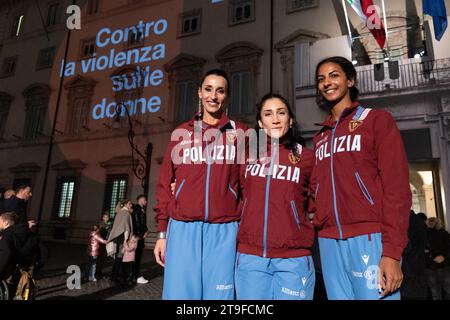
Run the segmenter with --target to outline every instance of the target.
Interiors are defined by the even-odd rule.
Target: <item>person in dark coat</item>
[[[3,200],[2,211],[5,212],[14,212],[18,215],[19,219],[17,223],[13,227],[14,232],[24,246],[30,235],[30,229],[36,225],[36,220],[28,220],[27,206],[27,202],[31,199],[32,195],[31,187],[27,185],[21,185],[15,190],[15,194],[10,197],[10,198]]]
[[[15,235],[18,241],[20,254],[24,259],[22,262],[23,266],[31,266],[33,263],[35,268],[34,271],[36,272],[41,269],[47,260],[49,252],[46,246],[32,229],[38,224],[35,220],[28,218],[27,205],[32,196],[32,188],[28,185],[21,185],[13,192],[8,189],[5,193],[5,199],[1,201],[0,212],[15,212],[18,217],[17,223],[11,226],[11,230]]]
[[[0,213],[0,281],[6,281],[5,283],[7,284],[9,292],[14,292],[14,288],[17,283],[16,279],[14,278],[16,265],[20,262],[20,252],[18,249],[19,245],[18,240],[13,231],[12,226],[17,222],[18,218],[16,214],[11,212]]]
[[[113,224],[113,220],[111,219],[109,211],[105,211],[102,215],[102,219],[99,223],[99,228],[100,236],[104,239],[108,239],[110,231],[111,231]],[[103,273],[103,269],[105,265],[107,260],[107,256],[106,247],[103,245],[100,249],[97,261],[96,276],[97,279],[101,279],[105,276]]]
[[[132,214],[132,219],[134,234],[138,236],[139,238],[135,255],[135,260],[134,265],[133,276],[138,280],[136,280],[138,284],[145,284],[149,281],[143,277],[140,271],[140,267],[142,258],[143,251],[145,246],[145,239],[148,234],[147,220],[146,213],[147,199],[145,195],[139,195],[137,198],[137,202],[134,206]]]
[[[425,272],[426,268],[426,262],[425,251],[427,240],[427,227],[425,222],[421,217],[412,210],[410,212],[408,235],[408,243],[402,255],[402,271],[404,275],[404,279],[400,290],[402,300],[423,300],[428,298],[428,292]]]
[[[428,284],[430,289],[433,300],[443,300],[441,299],[450,300],[450,235],[443,227],[439,218],[433,218],[435,217],[427,219],[427,249],[426,251],[428,256],[427,273]]]

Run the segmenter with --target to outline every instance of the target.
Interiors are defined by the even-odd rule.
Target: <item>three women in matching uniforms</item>
[[[319,105],[331,112],[313,139],[314,152],[305,148],[292,111],[287,101],[279,95],[269,94],[262,98],[257,111],[257,125],[268,152],[253,158],[247,149],[245,163],[239,163],[242,142],[238,133],[243,134],[247,127],[229,119],[223,109],[228,96],[228,77],[222,70],[211,70],[203,77],[199,91],[201,110],[192,120],[179,126],[174,132],[163,161],[157,191],[156,219],[158,226],[158,239],[154,251],[157,262],[165,267],[163,299],[235,299],[254,299],[313,299],[315,271],[311,255],[315,227],[318,231],[322,270],[328,299],[399,299],[398,289],[402,281],[400,258],[407,241],[408,216],[411,203],[407,161],[399,131],[390,113],[361,106],[357,101],[356,71],[351,62],[341,57],[332,57],[319,62],[316,72]],[[309,210],[314,212],[314,227],[308,219]]]

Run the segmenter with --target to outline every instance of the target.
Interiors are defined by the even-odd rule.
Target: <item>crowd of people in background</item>
[[[450,235],[443,227],[441,220],[435,217],[429,217],[421,212],[416,214],[412,209],[410,215],[410,223],[408,233],[409,242],[403,253],[402,260],[402,270],[404,274],[404,281],[400,291],[403,300],[423,300],[427,299],[438,300],[450,300]]]
[[[22,276],[26,275],[27,279],[32,278],[34,273],[41,269],[47,258],[48,252],[45,246],[37,235],[36,231],[37,221],[28,218],[27,208],[27,204],[32,195],[32,191],[30,185],[20,185],[14,190],[2,190],[0,193],[0,280],[2,284],[1,290],[9,292],[9,297],[17,299],[28,299],[31,292],[26,290],[26,296],[22,296],[22,285],[28,285],[27,281],[21,280]]]
[[[143,195],[139,195],[136,200],[138,202],[134,205],[131,200],[125,199],[117,204],[113,220],[109,212],[104,212],[99,223],[93,225],[89,237],[87,252],[88,254],[88,260],[85,271],[85,280],[95,282],[104,276],[103,271],[106,260],[110,256],[113,260],[113,265],[110,280],[116,285],[146,284],[149,281],[143,277],[141,273],[141,263],[143,251],[145,244],[145,239],[148,235],[146,212],[147,198]]]
[[[117,285],[147,284],[148,280],[141,275],[141,263],[145,239],[148,235],[146,212],[147,198],[143,195],[139,195],[135,205],[129,200],[122,201],[116,206],[115,219],[108,212],[104,212],[101,217],[101,221],[92,225],[89,231],[87,246],[87,262],[85,268],[85,280],[95,282],[100,278],[104,277],[103,270],[109,257],[113,258],[113,269],[110,280]],[[48,258],[48,252],[47,248],[37,235],[36,227],[39,222],[28,218],[27,204],[32,195],[32,191],[30,185],[21,185],[14,190],[10,189],[0,189],[0,300],[6,297],[10,299],[30,299],[32,294],[28,288],[25,296],[21,296],[23,285],[29,285],[22,279],[25,273],[31,283],[33,280],[35,273],[41,269]],[[108,251],[106,246],[114,249]]]

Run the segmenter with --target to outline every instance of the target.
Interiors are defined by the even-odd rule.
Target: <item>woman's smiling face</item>
[[[343,69],[338,64],[331,62],[322,64],[318,70],[317,77],[317,82],[318,90],[325,100],[331,103],[336,103],[343,99],[346,95],[350,95],[350,88],[354,86],[355,82],[356,81],[348,79]]]

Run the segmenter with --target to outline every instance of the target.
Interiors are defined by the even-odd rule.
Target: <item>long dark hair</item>
[[[315,74],[316,82],[316,101],[318,106],[328,108],[330,103],[326,101],[320,93],[319,90],[317,78],[318,76],[319,68],[323,65],[327,63],[333,63],[338,65],[342,68],[348,80],[353,80],[356,84],[349,89],[350,93],[350,98],[352,102],[356,101],[359,95],[359,91],[356,86],[357,80],[357,73],[355,68],[351,61],[341,56],[334,56],[332,57],[326,58],[319,62],[316,68]]]
[[[304,138],[300,135],[300,131],[294,114],[289,103],[285,98],[278,94],[274,93],[268,93],[262,97],[260,101],[257,106],[256,123],[256,128],[258,135],[260,128],[258,123],[261,119],[261,112],[264,105],[266,101],[273,99],[278,99],[285,105],[288,110],[289,117],[292,119],[292,124],[289,129],[281,140],[282,143],[286,149],[291,150],[295,154],[297,154],[297,143],[305,147],[305,142]]]

